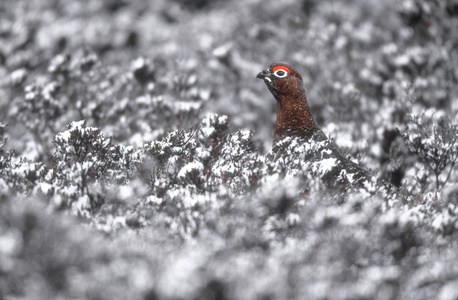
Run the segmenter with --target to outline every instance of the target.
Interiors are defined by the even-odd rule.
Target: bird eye
[[[287,76],[288,73],[285,71],[281,69],[276,71],[275,70],[274,75],[279,78],[283,78]]]

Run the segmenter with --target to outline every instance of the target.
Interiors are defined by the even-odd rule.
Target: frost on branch
[[[7,125],[0,123],[0,174],[2,174],[5,168],[9,165],[11,160],[12,154],[11,152],[4,149],[4,147],[7,141],[7,139],[3,137],[4,132]]]
[[[420,115],[412,113],[408,115],[409,122],[404,131],[400,133],[409,150],[416,154],[424,166],[426,173],[426,178],[422,179],[417,177],[419,181],[426,180],[426,182],[434,182],[437,193],[443,189],[456,172],[455,165],[458,158],[458,125],[446,118],[438,118],[431,112],[424,112]],[[431,175],[435,180],[430,179]]]
[[[26,158],[22,157],[18,159],[14,157],[14,152],[10,150],[6,150],[5,147],[7,139],[2,137],[6,129],[7,125],[0,123],[0,190],[11,191],[17,193],[30,193],[39,185],[44,182],[45,178],[49,174],[49,170],[46,165],[40,162],[37,163],[33,162]]]
[[[104,203],[104,197],[107,187],[110,183],[124,184],[128,183],[132,176],[136,165],[140,162],[140,154],[131,147],[126,147],[118,145],[112,145],[111,139],[105,138],[98,128],[90,127],[86,127],[86,120],[73,122],[69,125],[67,130],[56,135],[54,141],[56,148],[54,156],[53,175],[53,179],[59,187],[59,192],[68,197],[69,204],[79,201],[80,208],[88,208],[93,209]]]
[[[265,165],[272,171],[297,176],[302,176],[306,182],[314,181],[319,178],[329,188],[347,189],[347,187],[352,187],[365,188],[368,192],[373,192],[375,188],[374,183],[368,172],[348,158],[344,157],[337,148],[333,141],[314,136],[313,138],[307,139],[296,137],[287,137],[277,142],[267,157],[273,160]]]

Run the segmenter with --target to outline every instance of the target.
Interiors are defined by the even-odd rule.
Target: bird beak
[[[270,78],[271,72],[268,70],[263,70],[263,71],[257,74],[256,78],[259,79],[270,79],[269,76]]]

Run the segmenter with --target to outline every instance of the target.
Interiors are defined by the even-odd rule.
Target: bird
[[[256,78],[263,80],[269,90],[276,100],[277,108],[272,151],[276,157],[283,155],[281,147],[281,141],[287,137],[298,137],[305,143],[319,142],[321,146],[314,157],[308,157],[309,160],[316,161],[326,159],[331,159],[334,163],[332,167],[327,167],[321,178],[327,186],[338,187],[341,189],[350,186],[362,186],[366,182],[370,180],[370,173],[362,167],[343,155],[333,140],[328,139],[314,119],[308,103],[302,77],[296,69],[289,65],[284,63],[273,63],[266,69],[257,74]]]

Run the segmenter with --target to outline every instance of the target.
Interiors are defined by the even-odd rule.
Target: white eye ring
[[[280,78],[284,78],[288,76],[288,72],[284,71],[286,70],[280,69],[278,70],[277,70],[273,73],[276,77]]]

